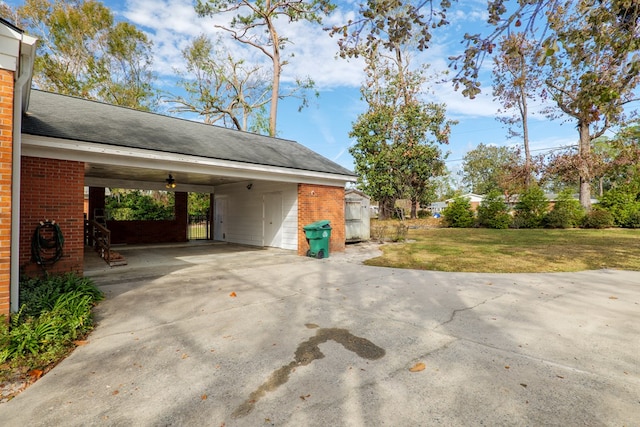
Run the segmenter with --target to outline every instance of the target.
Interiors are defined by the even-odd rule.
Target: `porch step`
[[[118,266],[127,265],[127,262],[125,258],[119,253],[114,251],[110,251],[110,258],[109,264],[111,267]]]

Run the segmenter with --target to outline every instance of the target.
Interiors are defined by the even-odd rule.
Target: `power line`
[[[543,152],[547,151],[549,152],[578,146],[578,144],[572,144],[568,145],[554,147],[542,148],[538,149],[530,150],[530,152]],[[461,158],[459,159],[445,160],[445,163],[452,163],[462,161],[465,159]]]

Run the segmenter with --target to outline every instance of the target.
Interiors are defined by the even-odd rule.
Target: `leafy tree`
[[[620,131],[614,139],[601,142],[598,140],[594,141],[594,151],[602,157],[606,163],[606,167],[602,176],[610,188],[620,185],[640,189],[640,126],[631,126]]]
[[[549,203],[543,192],[542,188],[536,185],[532,185],[522,193],[519,196],[515,209],[514,223],[517,228],[536,228],[541,226],[548,209]]]
[[[134,220],[166,220],[174,218],[174,194],[166,192],[154,192],[146,193],[139,190],[127,190],[111,189],[111,195],[107,196],[105,205],[105,209],[111,219],[123,221]]]
[[[361,89],[362,96],[368,105],[368,111],[358,117],[349,136],[358,141],[349,149],[354,158],[361,188],[380,203],[379,218],[389,218],[397,198],[408,197],[412,202],[412,217],[417,217],[417,208],[420,203],[427,203],[434,199],[435,185],[431,182],[434,177],[444,174],[444,166],[437,143],[446,143],[453,122],[446,120],[444,105],[420,102],[421,88],[425,81],[424,69],[410,70],[409,61],[401,46],[397,46],[393,54],[367,53],[366,60],[367,81]]]
[[[34,82],[37,87],[53,92],[106,102],[117,105],[141,109],[149,109],[153,103],[154,91],[152,87],[153,76],[151,71],[152,53],[152,44],[143,32],[126,22],[115,22],[112,12],[101,2],[94,0],[26,0],[23,6],[18,8],[17,14],[20,18],[19,25],[39,39],[38,53],[34,66]]]
[[[204,215],[209,212],[210,204],[210,194],[206,193],[194,193],[190,192],[188,195],[188,215]]]
[[[519,164],[520,160],[518,151],[508,147],[486,145],[481,143],[474,149],[469,151],[464,157],[462,171],[463,177],[463,181],[470,189],[473,193],[480,194],[486,194],[494,190],[504,191],[510,189],[509,182],[512,177],[510,173],[513,167]]]
[[[465,228],[472,227],[474,223],[474,213],[471,207],[470,199],[465,197],[457,197],[442,211],[442,215],[446,224],[450,227],[459,228]]]
[[[182,52],[185,60],[187,73],[181,73],[182,77],[178,84],[185,92],[187,96],[172,96],[168,101],[178,105],[172,111],[196,113],[203,117],[205,123],[212,124],[220,121],[227,127],[232,127],[239,130],[250,130],[259,133],[268,133],[268,128],[261,128],[264,123],[260,116],[264,114],[264,108],[269,102],[269,80],[260,66],[248,66],[244,60],[237,60],[228,52],[214,48],[214,44],[204,34],[195,39]],[[216,42],[216,46],[223,45]]]
[[[614,124],[625,123],[624,106],[636,99],[632,91],[640,82],[640,28],[637,24],[640,6],[630,6],[630,2],[601,2],[599,6],[592,1],[582,0],[577,2],[573,1],[559,2],[548,10],[547,16],[551,35],[544,41],[538,59],[544,73],[547,93],[558,108],[549,115],[554,118],[558,111],[575,120],[579,135],[578,152],[574,159],[566,158],[575,165],[580,186],[580,203],[587,211],[591,206],[591,181],[595,177],[599,159],[592,153],[592,143]]]
[[[486,194],[478,208],[478,222],[480,226],[497,229],[504,229],[508,228],[511,222],[512,218],[509,212],[509,208],[504,199],[503,195],[497,190],[493,190]]]
[[[522,137],[525,158],[524,167],[524,184],[527,188],[531,181],[533,164],[530,150],[528,120],[529,112],[528,104],[530,99],[534,98],[536,92],[542,84],[540,81],[538,67],[530,63],[531,53],[534,49],[534,44],[526,39],[522,34],[512,34],[501,39],[499,55],[494,60],[493,76],[494,80],[493,92],[495,97],[499,99],[504,109],[502,113],[516,111],[509,116],[499,116],[498,119],[509,126],[509,137]],[[516,131],[514,127],[520,128],[521,132]]]
[[[195,8],[197,12],[201,17],[219,14],[234,14],[228,26],[216,25],[214,26],[229,33],[233,40],[256,49],[271,61],[272,71],[269,124],[269,135],[276,136],[276,130],[278,100],[284,96],[280,88],[280,80],[282,69],[289,61],[282,57],[282,51],[287,44],[292,42],[282,35],[276,24],[280,18],[288,23],[300,21],[307,21],[311,23],[320,24],[323,17],[331,12],[335,7],[330,1],[326,0],[265,0],[254,1],[246,0],[197,0]],[[312,88],[314,83],[309,79],[297,81],[297,87],[303,90]],[[303,97],[303,107],[307,99]],[[287,96],[293,96],[292,92]]]

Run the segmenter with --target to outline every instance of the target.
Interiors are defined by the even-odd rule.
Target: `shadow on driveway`
[[[2,425],[148,425],[275,426],[490,425],[633,425],[640,416],[640,289],[636,272],[600,271],[565,274],[467,274],[392,269],[362,266],[361,260],[376,255],[376,246],[349,246],[347,252],[322,260],[300,257],[288,251],[251,249],[230,245],[208,245],[179,248],[131,249],[128,257],[154,261],[88,273],[108,296],[95,310],[97,325],[86,344],[23,393],[0,407]],[[425,370],[410,372],[418,362],[424,363]]]

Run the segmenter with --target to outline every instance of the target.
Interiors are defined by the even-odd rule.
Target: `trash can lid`
[[[305,230],[328,229],[331,228],[330,225],[330,221],[328,220],[321,220],[307,225],[302,228]]]

